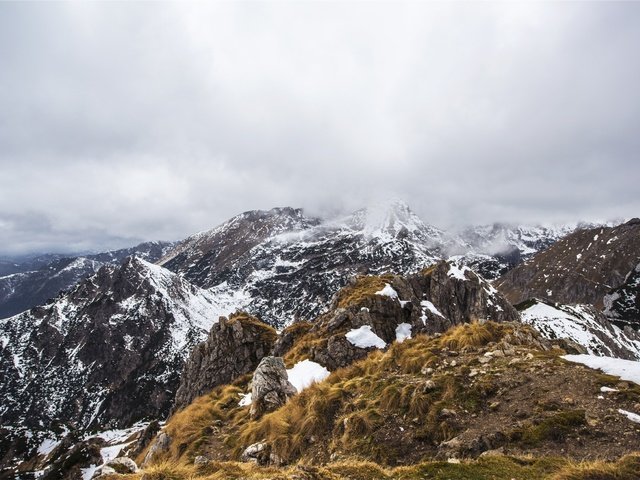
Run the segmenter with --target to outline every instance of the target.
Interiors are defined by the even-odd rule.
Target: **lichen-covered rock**
[[[243,452],[241,456],[241,461],[246,462],[253,462],[259,465],[266,465],[269,463],[269,459],[271,450],[270,446],[264,442],[259,442],[251,445],[246,448]]]
[[[136,473],[138,470],[136,463],[131,459],[127,457],[118,457],[108,462],[106,466],[112,468],[116,472],[120,474]]]
[[[105,465],[96,469],[92,477],[91,478],[96,480],[109,478],[109,476],[118,474],[118,472],[113,468],[109,466]]]
[[[287,373],[282,357],[265,357],[261,361],[253,375],[252,384],[252,401],[250,410],[250,414],[253,419],[259,418],[265,413],[275,410],[283,405],[289,398],[297,393],[295,387],[289,382]]]
[[[252,372],[256,367],[262,358],[270,353],[277,338],[277,333],[272,327],[245,313],[236,313],[229,318],[221,317],[217,324],[213,325],[206,341],[198,345],[192,352],[186,363],[175,399],[174,410],[181,408],[187,405],[195,398],[206,393],[216,386],[229,383],[239,376]]]
[[[168,451],[171,444],[171,437],[167,434],[165,432],[161,432],[151,446],[145,457],[143,462],[142,467],[149,465],[154,458],[163,453]]]

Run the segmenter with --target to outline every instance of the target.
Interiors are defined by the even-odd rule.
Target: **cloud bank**
[[[640,71],[640,3],[337,3],[71,3],[0,3],[0,253],[112,248],[150,239],[176,239],[213,226],[244,210],[298,205],[317,215],[355,209],[388,196],[403,198],[426,221],[441,226],[500,221],[557,222],[639,216],[640,95],[636,93]]]

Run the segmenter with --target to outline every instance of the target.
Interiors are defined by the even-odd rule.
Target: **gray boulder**
[[[282,357],[264,357],[260,363],[254,373],[252,383],[252,402],[250,410],[250,414],[252,419],[260,418],[263,414],[277,409],[286,403],[288,399],[297,393],[295,387],[289,382],[288,377]]]

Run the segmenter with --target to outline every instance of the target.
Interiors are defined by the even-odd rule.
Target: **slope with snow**
[[[116,427],[129,425],[148,416],[161,417],[169,411],[178,382],[178,376],[186,357],[194,346],[205,338],[210,326],[228,309],[210,293],[193,286],[179,276],[161,267],[136,258],[128,258],[121,267],[103,267],[95,274],[46,305],[0,321],[0,387],[4,396],[0,411],[0,418],[5,427],[14,426],[16,436],[21,431],[32,436],[31,444],[50,431],[59,431],[62,426],[70,430],[94,427]]]
[[[55,255],[45,255],[27,259],[15,266],[14,271],[0,276],[0,318],[7,318],[38,305],[42,305],[62,291],[69,289],[83,279],[95,273],[104,265],[118,265],[128,256],[135,255],[151,262],[157,261],[174,245],[166,242],[146,242],[134,247],[94,254],[74,257]]]
[[[584,347],[590,354],[632,359],[640,359],[640,334],[630,329],[623,330],[612,324],[599,312],[591,306],[585,305],[564,305],[552,304],[540,301],[534,301],[520,312],[522,321],[532,326],[548,339],[569,339]]]
[[[181,274],[198,286],[209,289],[219,297],[236,296],[245,302],[237,305],[275,326],[285,326],[297,318],[311,319],[323,312],[330,298],[355,274],[388,272],[411,273],[432,264],[453,248],[462,248],[459,240],[434,227],[425,224],[404,204],[398,201],[361,210],[341,218],[324,222],[304,217],[300,210],[288,209],[276,209],[266,212],[247,212],[212,230],[187,239],[161,261],[163,266]]]

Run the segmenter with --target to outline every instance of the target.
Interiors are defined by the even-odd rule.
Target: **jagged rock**
[[[623,284],[609,292],[604,298],[604,307],[603,312],[610,321],[619,327],[624,329],[626,334],[630,330],[636,330],[640,329],[640,262],[627,275]]]
[[[135,473],[139,470],[135,462],[131,459],[127,457],[118,457],[108,462],[106,466],[111,468],[120,474]]]
[[[295,387],[288,381],[288,377],[282,357],[265,357],[261,361],[253,375],[252,384],[252,402],[250,410],[251,419],[257,419],[267,412],[275,410],[283,405],[289,398],[297,393]]]
[[[263,357],[269,354],[274,345],[277,338],[277,333],[272,327],[245,313],[239,312],[227,318],[221,317],[218,322],[212,326],[206,341],[195,347],[186,363],[181,378],[174,405],[174,410],[186,406],[195,398],[209,391],[216,386],[229,383],[239,376],[253,371]]]
[[[45,480],[81,478],[81,472],[83,468],[87,468],[93,465],[98,465],[102,463],[101,448],[103,448],[106,442],[102,439],[98,438],[92,438],[87,440],[78,441],[75,444],[73,439],[68,439],[64,443],[68,446],[64,450],[64,454],[56,456],[51,463],[48,463],[44,474],[41,478]]]
[[[142,468],[143,467],[147,466],[154,458],[162,453],[167,452],[169,449],[172,441],[170,436],[164,432],[161,432],[157,437],[147,453],[142,464]]]
[[[444,331],[452,326],[477,320],[514,321],[520,319],[517,311],[487,282],[467,268],[459,267],[451,263],[442,261],[417,274],[407,276],[387,275],[380,277],[366,277],[352,278],[346,287],[334,296],[329,312],[319,317],[307,331],[307,335],[324,340],[311,343],[306,353],[309,358],[331,370],[346,366],[366,356],[374,347],[362,348],[353,344],[345,337],[345,333],[368,325],[372,332],[388,345],[397,340],[397,329],[400,324],[408,325],[412,335],[423,333],[435,334]],[[386,284],[391,296],[377,293],[384,290]]]

